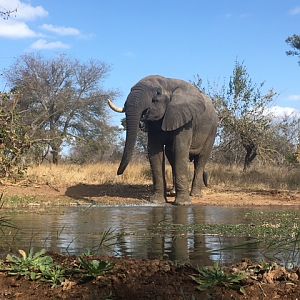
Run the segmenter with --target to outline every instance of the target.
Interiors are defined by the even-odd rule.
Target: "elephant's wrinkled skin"
[[[175,205],[186,205],[191,203],[190,196],[200,195],[203,179],[207,179],[204,169],[206,163],[210,155],[216,134],[218,119],[214,108],[211,99],[201,92],[193,85],[181,80],[166,78],[159,76],[148,76],[137,83],[131,90],[124,105],[124,109],[118,111],[125,111],[127,128],[124,152],[117,174],[122,174],[130,161],[136,140],[140,122],[143,122],[148,132],[148,151],[153,179],[153,194],[150,199],[151,202],[159,204],[165,203],[166,199],[165,160],[166,155],[172,167],[176,194]],[[194,176],[191,191],[189,195],[188,164],[189,159],[194,162]]]

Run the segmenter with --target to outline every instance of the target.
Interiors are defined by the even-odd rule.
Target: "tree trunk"
[[[250,166],[250,165],[257,155],[257,146],[252,139],[243,134],[241,134],[242,144],[246,151],[246,155],[245,155],[243,171],[245,172]]]
[[[52,159],[52,163],[56,165],[58,164],[59,156],[59,146],[55,145],[51,145],[52,151],[51,149]]]
[[[243,171],[246,171],[249,167],[250,165],[257,155],[257,147],[253,144],[249,144],[251,145],[243,145],[246,150],[246,153],[244,161],[244,166]]]

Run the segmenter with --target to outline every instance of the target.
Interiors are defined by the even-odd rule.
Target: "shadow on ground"
[[[78,184],[67,188],[65,195],[71,197],[75,199],[83,199],[88,200],[93,197],[105,197],[105,196],[109,197],[132,198],[141,200],[145,200],[149,199],[150,191],[151,190],[150,186],[144,185],[127,185],[105,184],[101,185],[83,184]]]

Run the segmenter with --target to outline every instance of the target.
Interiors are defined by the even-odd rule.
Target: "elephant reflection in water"
[[[193,231],[191,232],[187,232],[178,228],[178,230],[170,231],[160,234],[155,234],[151,240],[151,253],[150,257],[155,257],[159,254],[174,261],[183,262],[189,262],[190,260],[194,260],[194,256],[199,257],[199,263],[209,265],[211,261],[207,252],[205,241],[205,237],[201,234],[197,234]],[[158,224],[163,221],[170,224],[187,225],[192,225],[195,221],[194,209],[191,207],[179,207],[163,208],[157,207],[153,209],[153,224]]]

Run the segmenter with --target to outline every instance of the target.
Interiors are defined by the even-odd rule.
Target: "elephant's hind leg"
[[[203,147],[203,148],[199,154],[194,156],[194,176],[192,184],[191,195],[192,196],[202,196],[202,190],[203,184],[208,185],[208,175],[205,171],[204,172],[205,166],[210,156],[210,154],[212,150],[215,138],[216,130],[218,128],[214,127],[216,128],[212,128],[211,133],[208,137]]]
[[[203,157],[201,157],[198,155],[194,157],[194,176],[193,178],[191,191],[190,195],[192,196],[201,197],[202,195],[202,190],[204,179],[205,179],[204,166],[206,162]]]

